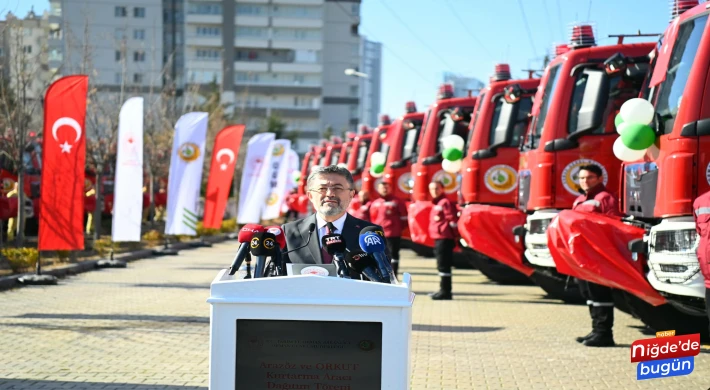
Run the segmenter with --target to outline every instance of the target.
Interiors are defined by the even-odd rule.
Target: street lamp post
[[[367,78],[370,77],[366,74],[358,71],[355,69],[349,68],[344,70],[345,75],[359,77],[363,78]]]

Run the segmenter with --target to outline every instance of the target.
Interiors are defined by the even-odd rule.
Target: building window
[[[127,10],[125,6],[116,6],[115,9],[115,17],[126,17],[127,15]]]
[[[137,18],[145,18],[145,8],[143,7],[135,7],[134,10],[134,17]]]
[[[32,52],[32,46],[28,45],[27,45],[23,47],[23,53],[27,54],[31,54]]]
[[[134,40],[145,40],[145,30],[143,29],[135,29],[133,35]]]
[[[257,16],[262,15],[266,16],[267,10],[265,6],[255,5],[237,4],[236,9],[236,15],[246,15]]]
[[[196,35],[199,36],[220,36],[221,34],[221,29],[222,28],[218,27],[198,26],[196,29]]]
[[[256,27],[238,26],[235,31],[235,36],[248,37],[261,37],[266,35],[266,29],[262,27]]]
[[[117,61],[121,61],[122,58],[121,51],[117,50],[115,52],[115,60]]]
[[[220,57],[220,53],[218,50],[202,49],[197,49],[196,53],[196,57],[202,59],[219,59]]]
[[[121,28],[117,28],[115,31],[115,36],[114,34],[115,39],[120,41],[124,39],[125,37],[125,30]]]
[[[145,60],[145,52],[143,51],[135,51],[134,54],[134,62],[144,62]]]
[[[122,84],[123,79],[122,78],[122,73],[115,73],[115,83],[118,84]]]
[[[136,72],[133,76],[133,81],[135,84],[139,84],[143,83],[143,74],[137,73]]]
[[[358,15],[359,13],[359,6],[356,4],[352,4],[351,7],[351,13],[354,15]]]
[[[359,87],[355,85],[356,86],[351,85],[350,88],[350,96],[353,97],[358,97],[359,95]]]
[[[218,15],[222,14],[222,8],[221,4],[217,3],[191,3],[188,9],[188,13],[193,14],[207,14]]]

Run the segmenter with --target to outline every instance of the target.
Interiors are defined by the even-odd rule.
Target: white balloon
[[[385,164],[386,160],[386,156],[381,152],[374,152],[371,156],[370,161],[372,166],[376,165],[380,165]]]
[[[648,153],[648,155],[653,161],[657,160],[660,154],[660,149],[654,144],[653,144],[647,149]]]
[[[621,107],[620,114],[624,122],[632,123],[647,124],[651,123],[654,117],[654,107],[649,101],[639,98],[634,98],[625,102]]]
[[[447,172],[450,173],[457,173],[461,170],[462,166],[462,160],[452,161],[447,160],[443,160],[442,163],[442,169]]]
[[[621,137],[618,137],[613,146],[613,152],[616,157],[620,160],[627,162],[632,162],[637,161],[642,159],[646,153],[646,150],[633,150],[625,146],[622,141]]]
[[[443,146],[442,150],[445,150],[451,148],[455,148],[461,150],[464,148],[464,143],[465,143],[464,139],[460,136],[453,134],[442,139],[442,146]]]
[[[621,135],[623,131],[628,125],[626,122],[623,122],[616,126],[616,130],[619,135]]]

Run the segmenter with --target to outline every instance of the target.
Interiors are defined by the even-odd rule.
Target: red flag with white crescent
[[[78,250],[84,248],[83,222],[84,209],[85,163],[85,121],[88,80],[88,75],[66,76],[54,82],[47,90],[44,103],[45,107],[42,152],[42,163],[39,218],[38,250]]]
[[[205,228],[220,229],[229,192],[233,178],[236,161],[238,155],[243,133],[245,129],[245,125],[233,125],[224,128],[217,134],[212,151],[212,158],[207,187],[205,201],[203,225]]]

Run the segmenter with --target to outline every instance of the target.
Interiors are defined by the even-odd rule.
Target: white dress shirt
[[[316,219],[318,231],[318,239],[319,247],[323,248],[322,247],[322,240],[321,240],[323,236],[328,234],[326,224],[328,223],[323,219],[316,213]],[[346,213],[341,217],[333,222],[332,222],[336,229],[337,230],[331,233],[335,234],[342,234],[344,223],[348,214]]]

